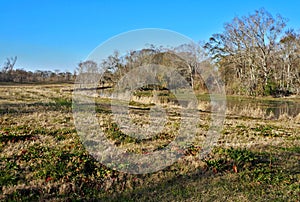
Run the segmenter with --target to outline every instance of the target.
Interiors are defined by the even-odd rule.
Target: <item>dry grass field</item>
[[[0,199],[6,201],[88,201],[92,200],[99,201],[300,201],[300,116],[292,117],[282,115],[279,119],[269,116],[264,116],[260,110],[245,109],[244,111],[236,110],[228,111],[221,135],[211,154],[204,159],[198,159],[196,154],[201,148],[201,144],[196,143],[185,151],[185,156],[174,164],[160,171],[150,174],[142,174],[136,175],[119,172],[102,165],[91,156],[82,144],[74,126],[72,108],[72,92],[67,90],[73,88],[71,84],[51,85],[10,85],[0,86]],[[117,145],[120,145],[132,152],[140,153],[147,152],[164,145],[175,136],[178,128],[178,118],[175,111],[169,111],[171,117],[168,121],[163,133],[157,136],[150,142],[145,142],[142,149],[134,139],[125,136],[111,120],[110,99],[96,98],[96,112],[109,139]],[[210,123],[209,113],[202,109],[197,133],[201,141],[204,133],[208,128]],[[133,118],[141,122],[143,114],[140,109],[132,109]]]

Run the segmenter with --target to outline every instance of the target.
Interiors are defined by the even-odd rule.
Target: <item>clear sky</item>
[[[78,63],[86,58],[92,50],[109,38],[121,33],[136,29],[149,28],[160,28],[173,30],[189,37],[195,41],[206,41],[212,34],[221,32],[225,22],[229,22],[233,17],[247,15],[262,7],[274,15],[279,14],[289,19],[288,26],[296,30],[300,29],[300,0],[287,1],[277,0],[257,0],[247,1],[237,0],[233,1],[225,0],[220,1],[164,0],[83,0],[35,0],[0,0],[0,66],[4,63],[7,57],[18,56],[16,68],[23,68],[27,70],[51,70],[58,69],[62,71],[73,71]]]

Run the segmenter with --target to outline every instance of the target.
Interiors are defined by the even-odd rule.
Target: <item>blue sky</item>
[[[136,1],[132,0],[100,0],[80,1],[74,0],[70,1],[52,0],[35,1],[31,0],[0,0],[0,66],[4,63],[7,57],[18,56],[16,68],[23,68],[28,70],[45,69],[53,70],[58,69],[62,71],[73,71],[78,63],[84,60],[94,48],[108,39],[118,34],[132,30],[146,28],[159,28],[168,29],[182,34],[190,38],[195,41],[206,41],[212,34],[221,32],[225,22],[229,22],[233,17],[247,15],[251,13],[255,10],[263,7],[274,15],[279,14],[289,19],[288,26],[297,30],[300,28],[300,1],[296,0],[290,1],[263,0],[243,1],[239,0],[233,1],[193,1],[189,0],[185,1],[171,0],[140,0]]]

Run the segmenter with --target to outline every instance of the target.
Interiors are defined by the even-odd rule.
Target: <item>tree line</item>
[[[213,86],[216,72],[212,67],[212,66],[205,57],[204,53],[198,44],[191,43],[189,44],[183,44],[177,47],[170,48],[160,47],[155,47],[154,45],[140,50],[132,50],[123,55],[116,51],[99,63],[90,60],[80,63],[76,71],[81,78],[80,81],[87,83],[93,83],[95,79],[99,80],[100,87],[108,87],[113,88],[124,75],[135,68],[148,65],[149,72],[141,72],[141,74],[147,73],[150,76],[155,76],[156,81],[162,85],[156,86],[151,84],[144,86],[142,89],[155,90],[175,88],[181,84],[176,83],[171,83],[176,81],[179,82],[184,79],[195,91],[208,92],[207,86]],[[153,73],[155,65],[161,65],[161,66],[174,68],[182,77],[177,79],[171,78],[166,74],[162,72]],[[136,75],[136,77],[131,79],[132,84],[145,81],[139,81],[139,75]],[[132,86],[129,82],[128,86]]]
[[[31,71],[27,71],[23,69],[16,69],[14,68],[17,60],[17,57],[10,57],[12,58],[7,58],[7,59],[2,68],[0,72],[0,82],[4,82],[25,83],[34,83],[38,82],[39,83],[60,82],[73,82],[76,76],[76,73],[71,74],[73,73],[66,71],[67,72],[62,72],[59,70],[49,71],[51,70],[37,70],[33,72]]]
[[[195,90],[207,91],[207,85],[212,86],[216,78],[221,77],[226,88],[227,94],[232,94],[256,96],[285,96],[293,94],[300,95],[300,34],[292,29],[287,29],[287,20],[279,15],[273,17],[269,12],[264,9],[260,9],[247,16],[239,17],[235,17],[231,22],[225,23],[223,33],[213,34],[207,42],[196,44],[184,44],[180,46],[171,48],[157,47],[150,45],[150,47],[137,51],[132,51],[122,56],[116,51],[100,64],[92,61],[81,62],[78,68],[79,73],[91,70],[95,73],[100,69],[101,80],[102,84],[110,84],[114,85],[121,77],[132,68],[147,64],[157,64],[175,67],[186,79]]]

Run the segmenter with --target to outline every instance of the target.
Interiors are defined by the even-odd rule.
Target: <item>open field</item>
[[[74,126],[72,108],[72,92],[64,89],[72,89],[72,84],[54,85],[10,85],[0,86],[0,185],[0,199],[10,201],[26,200],[31,201],[41,200],[46,201],[89,200],[93,199],[103,201],[299,201],[300,195],[300,115],[294,116],[283,114],[277,117],[271,114],[265,114],[262,107],[254,110],[250,107],[243,109],[232,107],[227,113],[224,128],[218,141],[211,154],[203,160],[198,159],[196,154],[201,148],[201,144],[196,143],[185,151],[185,156],[174,164],[156,173],[135,175],[118,172],[110,169],[96,161],[86,150],[82,144]],[[147,153],[166,144],[175,137],[178,126],[178,116],[175,109],[171,108],[168,112],[170,117],[167,122],[164,132],[144,143],[142,148],[137,141],[124,135],[117,126],[111,120],[110,99],[96,98],[96,111],[102,127],[106,132],[109,139],[117,145],[137,153]],[[203,103],[203,109],[199,112],[201,116],[197,130],[199,140],[203,140],[203,134],[209,127],[210,116],[206,109],[208,105]],[[132,109],[133,119],[142,124],[144,113],[150,106],[143,105]],[[292,102],[299,103],[299,99],[294,98]]]

